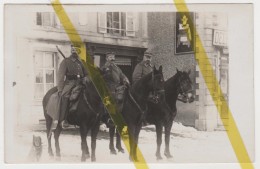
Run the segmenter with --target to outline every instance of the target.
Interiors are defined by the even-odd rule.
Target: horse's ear
[[[154,64],[153,70],[154,72],[158,70],[156,68]]]
[[[176,68],[177,74],[179,72],[178,68]]]
[[[162,72],[162,64],[159,68],[159,71]]]
[[[189,68],[188,75],[190,75],[191,71]]]

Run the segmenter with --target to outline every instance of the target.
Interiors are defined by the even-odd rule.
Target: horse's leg
[[[86,159],[90,157],[88,148],[87,143],[86,137],[87,137],[88,130],[86,124],[81,124],[80,127],[81,143],[82,156],[81,159],[82,162],[86,161]]]
[[[56,155],[58,158],[58,160],[60,160],[60,156],[61,156],[60,152],[59,139],[60,134],[62,130],[61,123],[61,121],[59,121],[57,126],[54,132],[55,144],[56,151]]]
[[[173,157],[170,152],[169,146],[170,142],[170,134],[173,122],[174,121],[172,121],[168,122],[165,126],[165,149],[164,154],[167,158],[171,158]]]
[[[92,128],[91,133],[91,161],[94,162],[96,161],[96,157],[95,153],[96,147],[96,140],[99,129],[99,120],[96,125]]]
[[[135,127],[133,125],[129,125],[128,128],[129,143],[130,148],[129,159],[131,161],[135,160],[134,159],[134,153],[133,155],[134,149],[133,151],[134,145],[134,135]]]
[[[157,160],[161,160],[162,158],[160,151],[161,146],[162,142],[162,125],[160,124],[156,124],[156,128],[157,142],[157,147],[156,154]]]
[[[121,133],[121,131],[116,130],[116,148],[117,148],[119,152],[124,153],[124,150],[121,145],[121,137],[119,133]]]
[[[133,151],[134,160],[137,162],[138,162],[137,152],[137,148],[138,144],[139,136],[142,125],[140,124],[139,123],[136,127],[134,136]]]
[[[46,118],[46,124],[47,134],[48,146],[48,150],[49,156],[53,157],[54,156],[51,143],[52,132],[51,134],[52,130],[51,129],[53,120],[48,116],[46,116],[45,120]]]
[[[110,153],[113,154],[117,154],[115,149],[114,146],[114,138],[115,130],[115,126],[113,126],[109,128],[110,141],[109,145]]]

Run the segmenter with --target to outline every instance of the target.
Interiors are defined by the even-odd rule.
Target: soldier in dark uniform
[[[126,87],[129,87],[129,81],[122,71],[115,63],[115,55],[113,52],[110,52],[106,53],[106,61],[105,65],[100,69],[103,73],[103,77],[113,98],[113,101],[115,101],[118,113],[121,113],[123,108],[124,99],[124,95]],[[110,138],[110,142],[109,147],[112,154],[116,154],[113,143],[114,135],[115,130],[113,122],[110,117],[108,112],[106,111],[105,111],[103,116],[103,120],[110,129],[109,130]],[[124,152],[124,150],[122,149],[120,140],[117,140],[117,147],[119,151]],[[110,99],[109,97],[105,97],[105,104],[107,105],[111,104]],[[117,139],[120,139],[120,137],[117,133]]]
[[[120,68],[114,63],[115,61],[115,55],[113,52],[109,52],[107,53],[106,54],[106,62],[104,66],[101,69],[103,73],[103,77],[113,98],[117,105],[118,110],[120,113],[123,107],[123,102],[124,90],[126,86],[129,86],[129,81]],[[112,125],[112,122],[110,118],[109,117],[107,112],[105,112],[105,120],[107,125]]]
[[[148,52],[145,52],[144,54],[143,61],[142,61],[136,65],[136,66],[133,73],[132,78],[133,84],[137,82],[139,80],[144,76],[152,72],[153,71],[153,67],[151,63],[152,58],[152,54]]]
[[[152,57],[152,53],[148,52],[145,52],[144,55],[143,59],[140,63],[139,62],[136,66],[133,73],[132,78],[133,84],[137,82],[139,80],[144,76],[152,72],[153,70],[153,65],[151,63]],[[154,99],[156,99],[153,93],[150,93],[149,96],[148,100],[154,102]],[[143,125],[147,126],[147,123],[144,117],[143,121]],[[147,112],[145,110],[144,115],[145,118],[147,113]]]
[[[108,87],[110,91],[113,96],[114,98],[117,90],[117,89],[123,85],[129,85],[129,81],[127,77],[126,77],[122,71],[115,63],[115,55],[113,52],[110,52],[106,53],[106,62],[104,66],[101,69],[104,74],[104,79],[107,84]]]
[[[82,62],[78,55],[80,54],[80,45],[71,45],[71,53],[70,57],[64,59],[61,63],[58,72],[58,92],[60,97],[61,95],[60,108],[60,113],[59,120],[62,121],[62,127],[64,127],[68,126],[67,122],[66,120],[64,124],[64,121],[68,112],[69,106],[69,100],[72,89],[78,85],[84,83],[84,81],[88,80],[87,75],[88,74],[85,68],[84,67]]]

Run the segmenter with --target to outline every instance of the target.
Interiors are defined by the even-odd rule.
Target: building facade
[[[16,65],[15,70],[16,77],[14,81],[16,90],[17,106],[17,124],[38,124],[40,119],[44,119],[42,104],[42,98],[46,92],[57,84],[57,73],[59,65],[63,58],[56,48],[57,45],[67,58],[70,54],[70,42],[68,37],[59,20],[51,8],[47,8],[42,12],[24,12],[18,16],[14,25],[19,25],[19,29],[14,29],[14,35],[12,40],[16,43],[13,47],[16,53],[15,60]],[[85,44],[88,52],[93,59],[95,64],[100,67],[105,63],[105,53],[110,52],[115,52],[116,56],[116,63],[131,80],[133,70],[137,62],[138,58],[142,57],[144,52],[147,48],[148,41],[147,36],[147,13],[117,12],[103,12],[105,13],[94,12],[86,13],[68,13],[69,17]]]
[[[165,12],[148,13],[148,35],[149,39],[148,44],[148,50],[155,54],[154,63],[158,65],[163,65],[164,76],[166,80],[175,74],[177,69],[183,71],[191,71],[190,77],[194,85],[194,93],[196,96],[196,100],[194,103],[188,104],[177,103],[178,113],[177,111],[176,121],[181,121],[184,125],[193,126],[200,130],[212,131],[218,129],[224,129],[224,125],[228,125],[228,115],[221,114],[221,119],[210,94],[205,84],[204,79],[198,66],[199,61],[195,59],[195,53],[199,54],[203,50],[194,45],[195,50],[195,51],[190,52],[189,47],[190,43],[187,43],[187,38],[183,36],[180,24],[183,24],[183,22],[192,23],[187,21],[187,14],[182,13],[180,18],[179,13]],[[217,13],[198,13],[192,12],[190,15],[196,27],[196,30],[190,30],[190,37],[196,46],[196,40],[200,37],[207,55],[211,62],[211,65],[204,65],[205,68],[212,66],[216,74],[210,74],[207,76],[216,76],[227,101],[228,99],[228,58],[227,31],[228,27],[227,22],[227,18],[225,14]],[[187,48],[182,51],[176,49],[182,40],[184,45],[183,46]],[[216,106],[221,106],[221,102]],[[224,98],[218,99],[223,101]],[[183,34],[187,34],[185,30]]]
[[[115,52],[116,56],[116,63],[131,80],[133,70],[135,66],[142,58],[144,52],[148,50],[154,54],[153,62],[157,67],[162,64],[164,75],[166,80],[176,73],[176,68],[182,71],[186,71],[191,70],[191,79],[194,85],[194,93],[196,96],[196,102],[189,104],[177,103],[178,111],[176,120],[181,122],[185,125],[193,126],[200,130],[206,130],[211,131],[223,127],[223,125],[203,79],[194,56],[194,51],[189,50],[190,46],[196,44],[194,39],[199,35],[203,42],[204,46],[226,98],[228,100],[228,50],[226,42],[227,21],[224,15],[214,13],[210,14],[198,13],[193,13],[194,20],[196,24],[197,35],[195,30],[191,30],[191,36],[185,35],[184,31],[185,25],[177,22],[183,22],[185,17],[178,19],[178,14],[171,12],[156,13],[144,12],[78,12],[68,13],[68,14],[74,26],[78,32],[86,46],[88,52],[93,59],[95,64],[100,67],[105,63],[105,52]],[[6,28],[14,33],[8,39],[13,42],[11,50],[13,51],[14,61],[12,68],[14,72],[14,79],[16,111],[17,117],[16,121],[18,125],[35,124],[39,124],[39,120],[44,119],[42,105],[42,99],[45,93],[51,88],[57,84],[57,73],[59,65],[63,58],[56,48],[57,45],[67,58],[70,54],[70,42],[68,37],[59,20],[50,6],[44,6],[42,12],[35,11],[33,12],[8,10],[6,17],[16,16],[16,20],[9,20]],[[191,37],[193,38],[191,43],[186,39]],[[19,29],[11,26],[13,25],[19,25]],[[196,47],[196,52],[201,52]],[[228,116],[223,115],[222,119]],[[222,106],[220,102],[217,106]]]

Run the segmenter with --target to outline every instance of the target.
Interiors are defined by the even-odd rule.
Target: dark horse
[[[90,157],[89,151],[86,139],[88,131],[91,130],[91,162],[96,160],[95,154],[96,144],[96,139],[99,129],[101,112],[103,111],[103,106],[101,103],[101,99],[98,94],[92,82],[89,82],[85,87],[84,91],[80,93],[78,107],[76,112],[70,113],[67,117],[69,124],[73,125],[77,125],[80,127],[81,143],[81,148],[82,152],[81,161],[86,161],[86,159]],[[47,132],[48,144],[48,152],[50,156],[53,156],[53,153],[51,145],[51,127],[54,120],[47,114],[46,109],[47,104],[50,97],[53,93],[57,92],[57,87],[54,87],[47,92],[43,99],[43,104],[44,114],[46,121]],[[58,121],[58,125],[54,131],[54,135],[56,151],[56,157],[60,157],[59,137],[62,130],[61,121]]]
[[[164,155],[168,158],[172,158],[172,156],[169,149],[170,138],[170,134],[174,118],[175,118],[177,112],[176,103],[179,93],[184,98],[180,101],[187,102],[192,102],[194,99],[192,93],[192,83],[189,76],[190,72],[180,71],[179,72],[177,68],[177,73],[166,81],[164,86],[165,92],[165,96],[166,102],[162,101],[157,104],[150,102],[148,104],[147,122],[156,125],[157,145],[156,156],[158,160],[163,158],[162,157],[160,152],[160,148],[162,141],[162,134],[163,126],[165,129],[165,148]]]
[[[135,83],[126,95],[122,112],[123,117],[127,125],[128,129],[129,140],[130,148],[130,160],[138,161],[137,152],[137,147],[139,135],[141,129],[144,116],[144,111],[146,111],[149,94],[151,92],[164,92],[164,79],[162,71],[162,66],[160,66],[158,70],[154,67],[153,72],[150,73],[141,78],[138,82]]]

